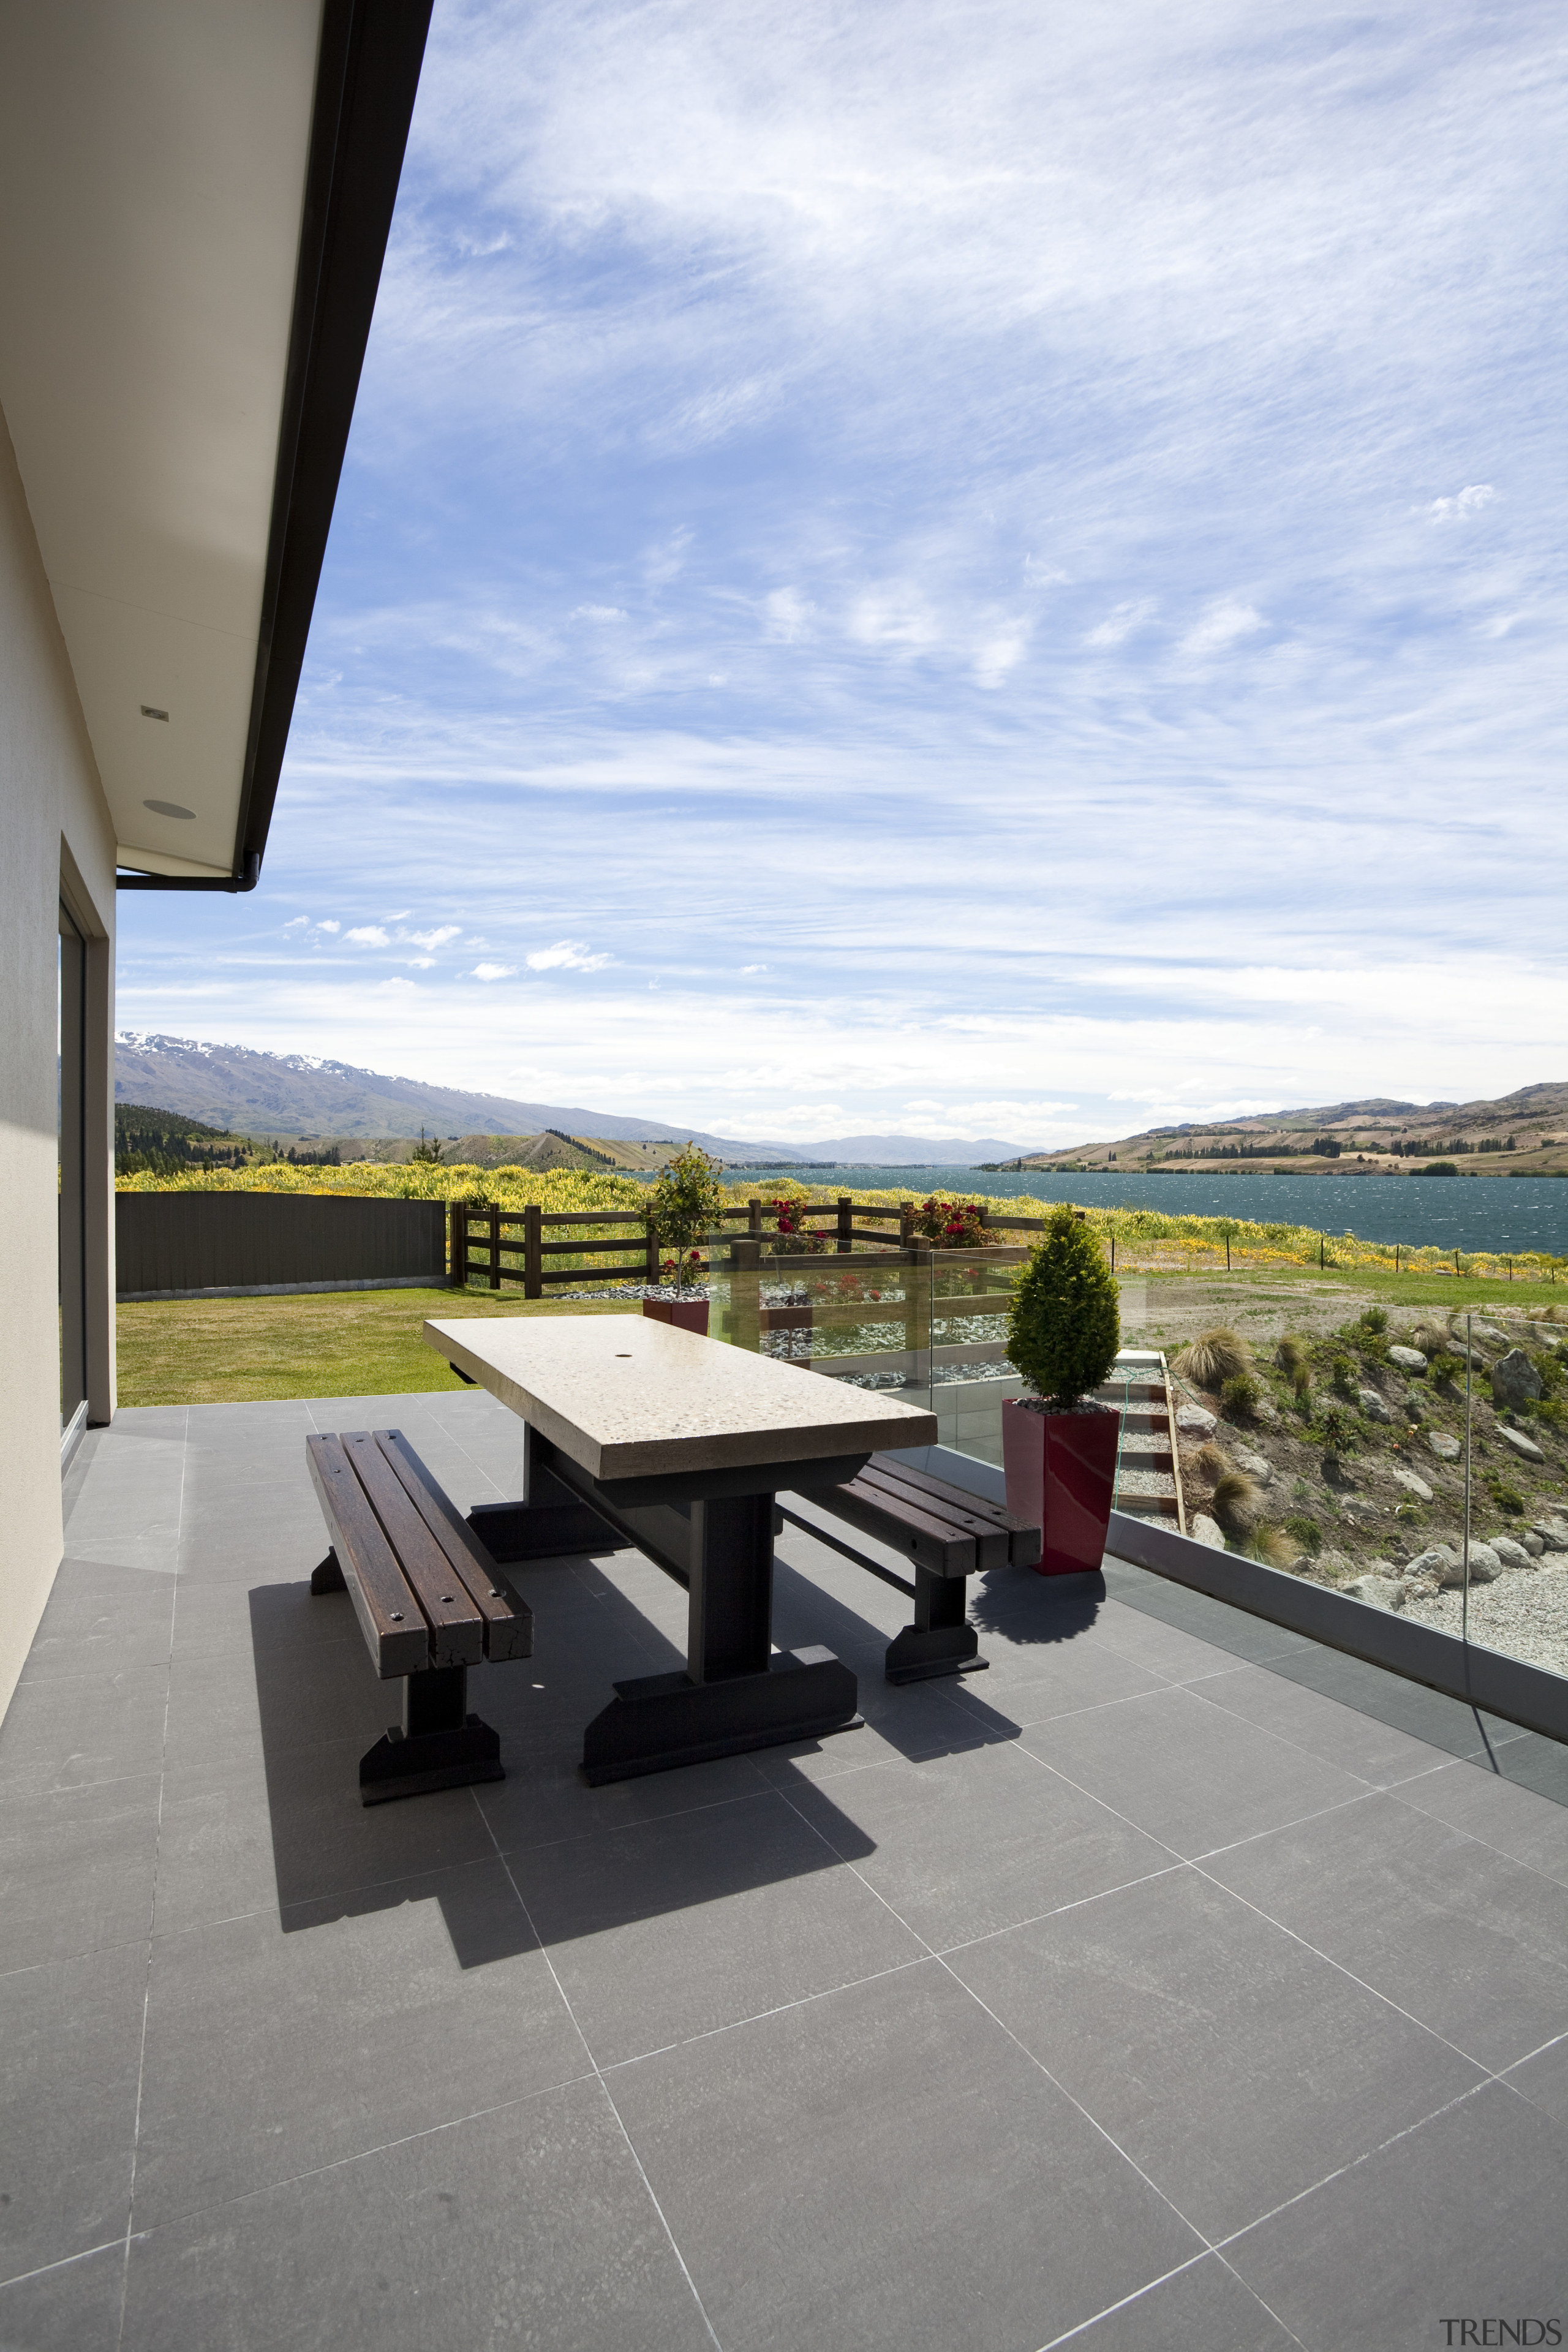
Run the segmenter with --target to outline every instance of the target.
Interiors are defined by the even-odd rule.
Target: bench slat
[[[873,1455],[863,1475],[873,1472],[913,1487],[917,1492],[961,1509],[1004,1534],[1008,1540],[1005,1559],[986,1562],[987,1566],[1034,1566],[1041,1557],[1042,1535],[1040,1528],[1008,1512],[1003,1506],[905,1465],[892,1463],[884,1456]]]
[[[430,1664],[430,1632],[416,1597],[404,1579],[384,1533],[335,1434],[310,1434],[306,1440],[308,1465],[341,1566],[346,1570],[345,1583],[380,1678],[391,1680],[425,1670]]]
[[[483,1622],[470,1594],[369,1432],[342,1433],[344,1455],[361,1484],[395,1555],[402,1574],[413,1591],[431,1630],[430,1665],[439,1668],[474,1664],[484,1656]]]
[[[484,1627],[484,1655],[494,1663],[530,1656],[532,1650],[532,1614],[517,1597],[486,1549],[400,1431],[375,1431],[376,1444],[474,1602]]]
[[[972,1538],[975,1545],[975,1572],[991,1571],[1009,1564],[1009,1534],[986,1517],[975,1512],[955,1494],[937,1494],[924,1487],[915,1487],[903,1479],[900,1469],[879,1466],[874,1458],[859,1475],[858,1484],[886,1496],[895,1513],[911,1507],[923,1516],[949,1526],[955,1534]]]
[[[859,1477],[837,1486],[803,1489],[808,1501],[907,1553],[920,1566],[941,1577],[964,1577],[974,1572],[977,1549],[975,1538],[879,1486],[864,1485]]]

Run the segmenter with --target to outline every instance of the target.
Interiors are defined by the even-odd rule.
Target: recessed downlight
[[[145,705],[141,705],[141,714],[144,717],[167,723],[169,719],[169,712],[165,709]]]
[[[172,819],[193,820],[195,813],[187,808],[167,801],[156,799],[148,799],[142,803],[145,809],[158,815]]]

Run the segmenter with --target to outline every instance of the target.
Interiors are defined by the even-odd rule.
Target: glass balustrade
[[[1545,1285],[1515,1286],[1513,1297],[1467,1298],[1464,1277],[1239,1270],[1232,1274],[1138,1273],[1120,1281],[1122,1352],[1100,1395],[1122,1411],[1116,1499],[1119,1510],[1184,1528],[1202,1540],[1555,1672],[1568,1675],[1568,1304]],[[940,1444],[996,1471],[1002,1461],[1001,1403],[1024,1390],[1006,1356],[1006,1313],[1022,1250],[802,1249],[788,1237],[730,1235],[712,1246],[712,1329],[725,1340],[916,1402],[936,1413]]]

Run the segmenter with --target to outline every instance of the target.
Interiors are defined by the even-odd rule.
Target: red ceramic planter
[[[710,1300],[655,1300],[645,1298],[642,1303],[642,1312],[645,1317],[707,1336],[710,1323]]]
[[[1002,1409],[1006,1506],[1010,1512],[1043,1528],[1043,1549],[1037,1573],[1053,1575],[1100,1570],[1103,1558],[1113,1497],[1121,1416],[1116,1408],[1102,1406],[1038,1412],[1019,1402],[1005,1401]]]

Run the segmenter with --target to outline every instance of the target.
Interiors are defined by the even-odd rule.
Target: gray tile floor
[[[391,1715],[343,1597],[311,1601],[304,1580],[325,1546],[301,1444],[310,1428],[402,1425],[463,1505],[516,1491],[519,1430],[488,1398],[447,1396],[129,1412],[86,1444],[71,1475],[68,1557],[0,1740],[0,2348],[217,2352],[277,2346],[430,2352],[497,2347],[1031,2352],[1070,2339],[1089,2352],[1436,2347],[1447,2318],[1568,2317],[1568,1753],[1118,1562],[1089,1591],[1010,1572],[974,1593],[988,1674],[893,1691],[879,1659],[906,1611],[898,1596],[792,1529],[780,1543],[779,1638],[829,1643],[859,1674],[866,1727],[831,1740],[589,1790],[573,1770],[583,1726],[616,1678],[679,1662],[684,1596],[634,1554],[521,1570],[538,1630],[531,1663],[475,1672],[472,1701],[502,1732],[505,1783],[363,1811],[354,1763]]]

